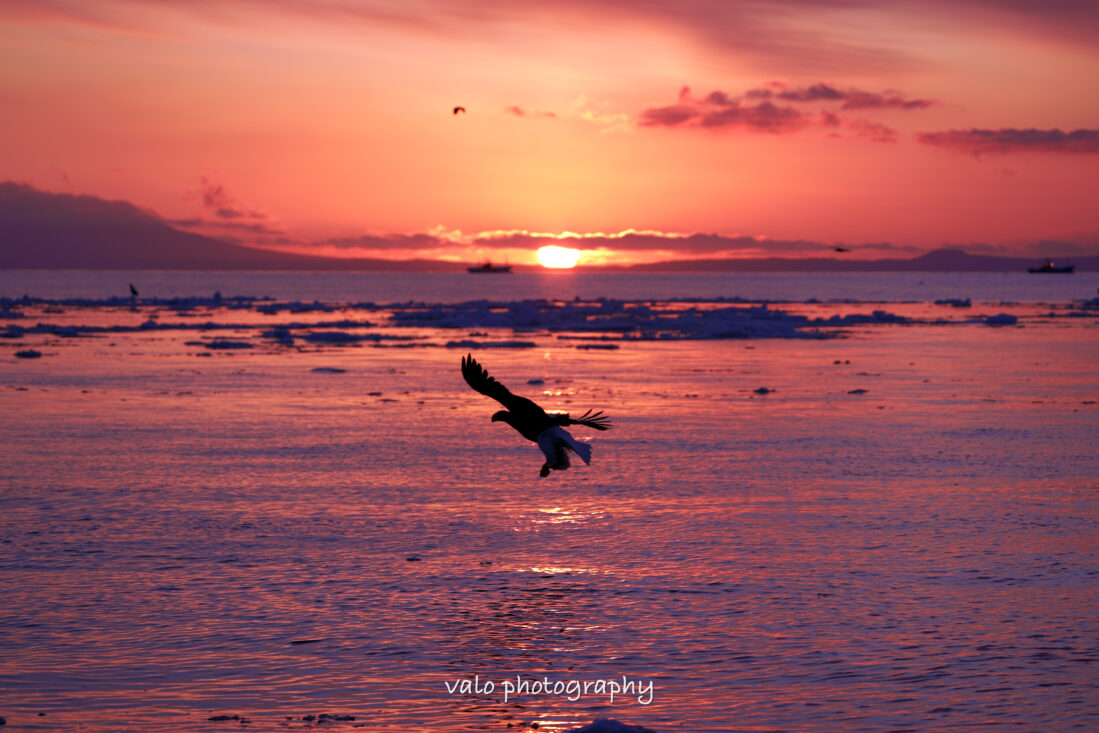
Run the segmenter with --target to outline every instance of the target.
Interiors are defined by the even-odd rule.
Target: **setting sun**
[[[537,252],[538,260],[542,266],[548,268],[567,269],[575,266],[580,256],[580,250],[572,248],[567,248],[554,245],[548,245],[540,248]]]

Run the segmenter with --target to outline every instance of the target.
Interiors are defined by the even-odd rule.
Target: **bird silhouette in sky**
[[[466,113],[466,109],[462,106],[455,106],[453,109],[453,115],[457,115],[460,113]]]
[[[135,287],[132,283],[129,284],[129,288],[131,295],[131,297],[137,297],[139,294],[138,290]]]
[[[586,443],[575,440],[563,426],[580,425],[603,431],[611,427],[610,420],[599,411],[593,413],[590,409],[578,418],[571,418],[566,413],[548,413],[533,401],[514,394],[489,374],[471,355],[467,354],[462,360],[461,368],[464,379],[474,390],[498,401],[507,409],[495,412],[491,418],[491,422],[505,422],[529,440],[536,443],[542,451],[546,459],[539,473],[540,478],[548,476],[551,470],[564,470],[570,468],[569,451],[576,453],[586,464],[590,465],[591,447]]]
[[[849,252],[849,249],[842,247],[837,246],[833,248],[835,252],[841,252],[839,253]]]

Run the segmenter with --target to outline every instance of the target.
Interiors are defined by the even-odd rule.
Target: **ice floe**
[[[947,325],[984,324],[995,326],[1015,325],[1034,318],[1099,318],[1099,299],[1049,304],[1045,312],[1023,312],[1017,304],[1000,304],[1011,312],[963,317],[934,316],[904,303],[900,311],[872,306],[868,312],[853,312],[852,306],[882,304],[843,302],[830,314],[826,303],[810,300],[811,308],[727,298],[651,300],[624,300],[604,298],[563,300],[531,299],[511,301],[479,300],[455,303],[364,303],[279,302],[268,298],[231,297],[163,299],[74,299],[0,298],[0,314],[9,319],[0,332],[0,339],[19,339],[32,334],[68,338],[132,332],[224,332],[264,339],[267,346],[293,347],[302,343],[317,347],[368,345],[376,347],[495,348],[532,348],[537,337],[580,340],[577,349],[613,351],[621,342],[659,340],[775,339],[823,339],[843,336],[846,329],[899,324]],[[970,298],[952,298],[933,301],[956,310],[973,308]],[[202,342],[204,348],[248,348],[254,345],[232,347],[228,338]],[[467,337],[444,341],[430,331],[461,330]],[[91,315],[87,323],[73,322],[82,311]],[[284,314],[305,314],[295,319],[276,318]],[[33,325],[25,325],[29,317],[44,318]],[[339,312],[342,317],[326,320],[325,314]],[[142,314],[131,321],[131,313]]]
[[[294,343],[294,339],[289,329],[281,327],[265,331],[261,334],[264,338],[268,338],[273,340],[284,346],[292,346]]]
[[[242,341],[238,341],[226,339],[216,339],[209,341],[187,341],[184,345],[202,346],[208,349],[223,350],[250,349],[254,347],[253,343]]]
[[[302,335],[303,340],[314,343],[338,345],[345,344],[352,344],[364,342],[379,342],[385,340],[407,341],[417,338],[413,336],[381,333],[375,332],[365,332],[355,333],[343,331],[315,330]],[[290,331],[286,331],[287,337]]]
[[[613,719],[597,718],[592,723],[585,726],[567,731],[564,733],[656,733],[656,731],[645,727],[625,724]]]
[[[242,726],[251,722],[249,718],[236,714],[222,714],[208,717],[207,720],[213,722],[238,722]]]
[[[489,341],[480,341],[465,339],[467,340],[450,341],[445,344],[446,348],[474,349],[493,348],[533,348],[537,346],[536,342],[528,341],[511,340]]]
[[[648,301],[629,302],[610,299],[599,299],[591,302],[532,300],[510,302],[474,301],[463,303],[434,305],[392,312],[391,322],[398,325],[439,328],[509,328],[516,332],[535,330],[582,333],[586,332],[615,333],[620,340],[760,338],[820,337],[820,334],[801,330],[813,324],[808,317],[789,313],[766,306],[731,306],[713,303],[700,304],[679,302],[659,303]]]

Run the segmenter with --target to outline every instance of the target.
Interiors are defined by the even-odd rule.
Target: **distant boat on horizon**
[[[483,264],[469,267],[466,269],[470,273],[511,273],[511,265],[493,265],[490,261],[486,260]]]
[[[1028,268],[1028,273],[1055,273],[1070,274],[1074,272],[1075,267],[1074,265],[1058,266],[1051,260],[1046,260],[1041,266]]]

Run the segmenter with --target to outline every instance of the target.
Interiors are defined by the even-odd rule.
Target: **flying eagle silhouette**
[[[492,414],[491,422],[506,422],[527,439],[537,444],[547,458],[539,473],[540,478],[548,476],[551,470],[564,470],[570,467],[568,451],[576,453],[586,464],[590,465],[591,448],[588,444],[577,441],[563,427],[571,425],[581,425],[603,431],[611,427],[609,418],[599,411],[593,413],[590,409],[578,418],[571,418],[566,413],[549,413],[529,399],[515,395],[489,374],[471,355],[467,354],[462,360],[461,367],[464,379],[474,390],[498,401],[507,409]]]
[[[464,107],[460,106],[455,106],[453,109],[453,115],[457,115],[460,113],[466,113],[466,109]]]

